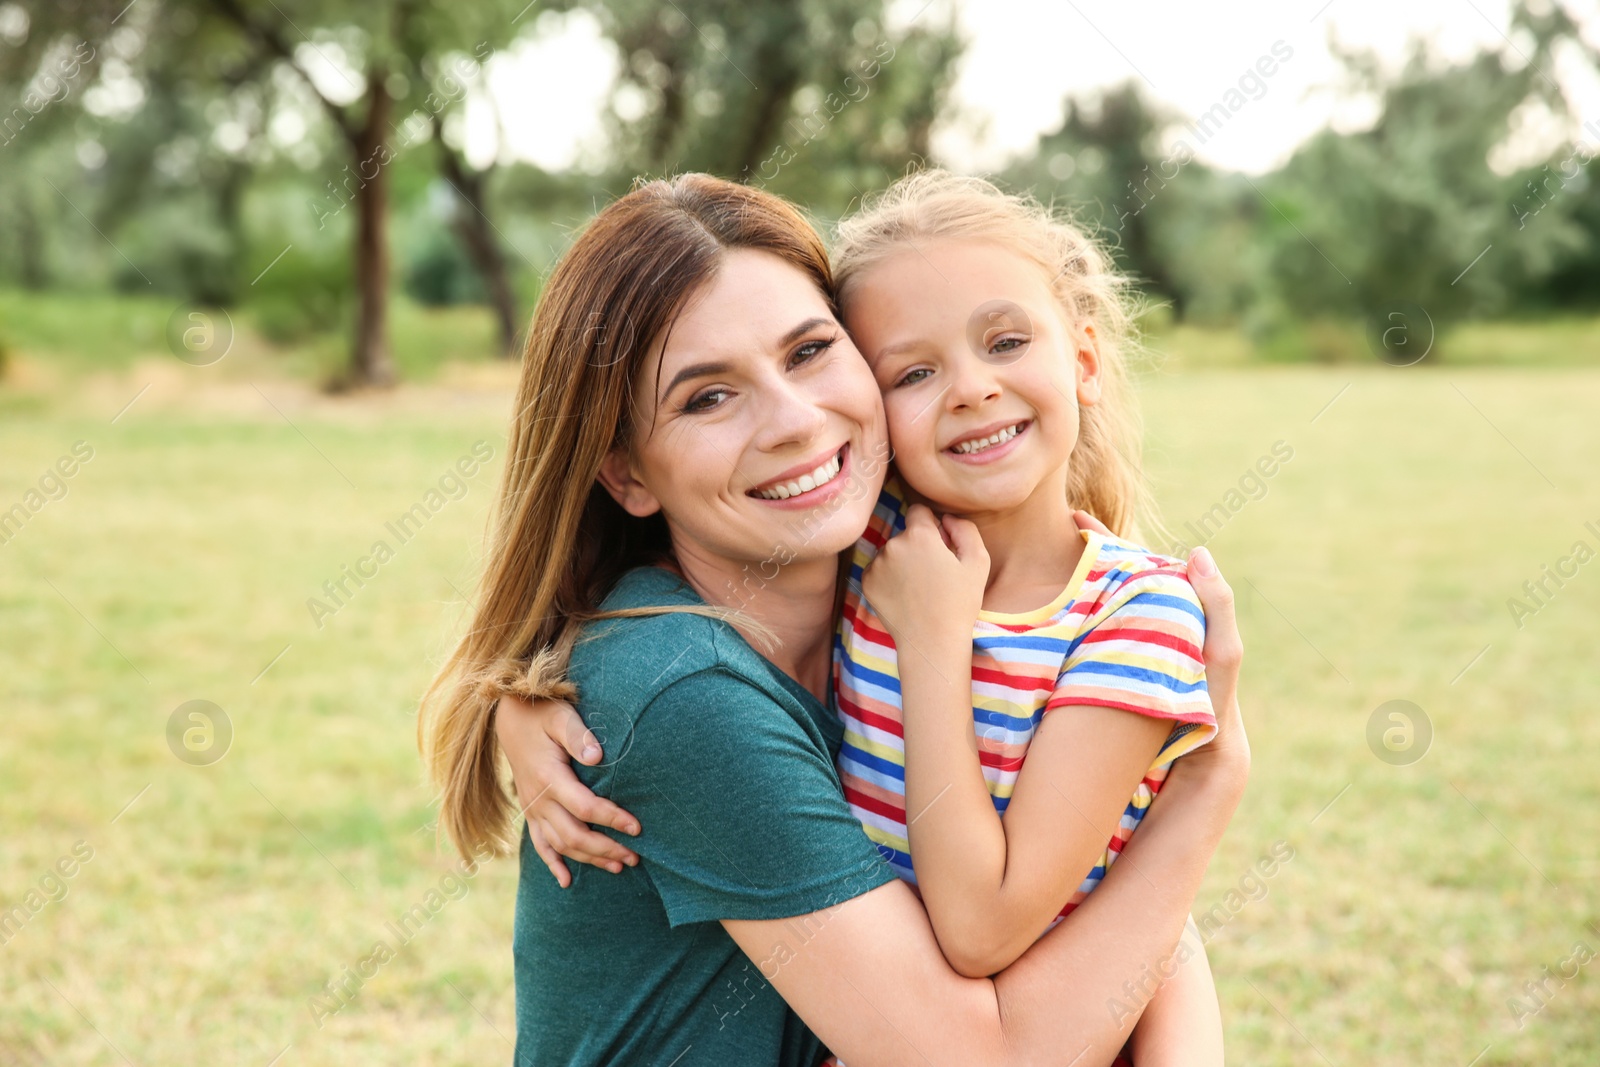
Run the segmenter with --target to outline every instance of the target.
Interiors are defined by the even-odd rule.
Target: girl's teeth
[[[1018,434],[1025,423],[1018,423],[992,434],[985,438],[968,441],[954,446],[953,451],[964,454],[969,454],[989,448],[1009,440]]]
[[[827,483],[837,476],[842,466],[840,457],[837,452],[830,460],[799,479],[757,492],[758,497],[771,500],[782,500],[816,488]]]

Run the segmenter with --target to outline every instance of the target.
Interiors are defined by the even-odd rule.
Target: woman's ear
[[[1081,405],[1093,405],[1101,398],[1103,382],[1102,375],[1103,368],[1093,323],[1086,323],[1081,329],[1081,334],[1077,340],[1078,350],[1076,356],[1077,399]]]
[[[617,448],[610,451],[602,461],[597,479],[618,504],[631,515],[642,518],[654,514],[660,510],[660,503],[646,486],[636,476],[631,457],[626,449]]]

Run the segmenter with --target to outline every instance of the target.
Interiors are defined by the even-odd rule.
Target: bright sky
[[[1510,20],[1507,0],[1227,0],[1222,4],[1174,0],[927,0],[894,0],[896,21],[943,18],[952,4],[970,42],[954,87],[958,115],[935,133],[934,154],[959,170],[993,170],[1059,125],[1065,96],[1140,78],[1151,95],[1193,119],[1211,108],[1274,46],[1290,55],[1218,133],[1197,149],[1206,162],[1255,174],[1276,167],[1305,138],[1328,123],[1354,128],[1373,118],[1373,104],[1330,92],[1340,73],[1328,47],[1330,35],[1342,44],[1374,49],[1398,67],[1413,39],[1423,36],[1442,54],[1459,59],[1502,41]],[[592,159],[599,146],[601,117],[618,59],[589,15],[529,15],[533,38],[493,58],[488,70],[510,154],[555,169]],[[1571,55],[1547,72],[1568,91],[1587,119],[1600,118],[1600,77]],[[482,163],[495,144],[493,110],[481,99],[468,110],[468,151]],[[1600,46],[1600,0],[1565,0],[1586,24],[1590,41]],[[1531,116],[1524,136],[1527,141],[1560,140]]]

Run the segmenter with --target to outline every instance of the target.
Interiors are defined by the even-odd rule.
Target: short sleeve
[[[1203,654],[1205,623],[1202,607],[1179,562],[1131,574],[1107,595],[1071,648],[1044,710],[1077,705],[1103,706],[1174,721],[1176,727],[1158,759],[1164,763],[1214,738],[1217,727],[1205,681]]]
[[[703,921],[776,919],[808,914],[849,900],[894,879],[844,800],[827,745],[763,690],[726,670],[708,669],[682,678],[663,689],[639,715],[616,766],[610,798],[639,818],[643,830],[638,838],[620,838],[641,856],[641,866],[657,888],[671,926]]]

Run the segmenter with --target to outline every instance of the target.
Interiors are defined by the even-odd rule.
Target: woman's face
[[[884,477],[888,445],[881,398],[870,370],[810,277],[771,253],[742,249],[728,252],[716,276],[689,301],[639,373],[634,392],[638,427],[630,454],[614,453],[601,474],[610,492],[634,516],[663,512],[677,553],[755,566],[834,556],[852,543],[866,526]]]

